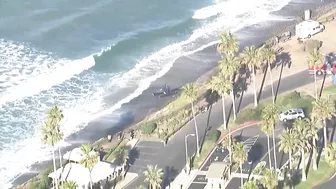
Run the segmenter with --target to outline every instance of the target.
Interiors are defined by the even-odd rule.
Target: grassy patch
[[[116,156],[116,151],[117,153],[119,149],[123,148],[126,144],[127,143],[126,140],[123,141],[118,144],[118,146],[111,148],[107,154],[105,155],[104,159],[109,162],[113,162]]]
[[[329,22],[333,20],[336,14],[336,10],[334,9],[321,16],[316,20],[319,22],[324,23]]]
[[[208,140],[204,141],[204,143],[202,147],[202,150],[199,157],[195,156],[195,158],[193,162],[193,168],[197,169],[200,168],[201,165],[210,152],[214,147],[216,144],[216,142],[211,140]]]
[[[209,154],[211,151],[215,146],[221,134],[222,133],[218,130],[209,130],[205,138],[205,140],[202,146],[201,152],[199,157],[195,156],[194,160],[192,162],[193,168],[197,169],[200,168],[201,165],[205,159]]]
[[[336,86],[330,86],[328,87],[327,87],[324,89],[322,93],[322,97],[324,97],[329,98],[329,97],[334,100],[336,100]]]
[[[309,189],[319,184],[330,177],[336,171],[328,165],[328,163],[322,160],[319,164],[318,170],[314,171],[311,168],[307,176],[307,180],[305,182],[301,182],[300,179],[300,178],[292,180],[295,185],[295,188],[298,189]],[[290,187],[288,186],[284,187],[287,189]]]
[[[282,95],[277,98],[276,104],[277,104],[280,111],[284,111],[293,108],[303,108],[307,116],[311,113],[312,107],[312,102],[314,98],[308,95],[294,91],[287,94]],[[261,117],[261,114],[264,107],[272,103],[272,101],[270,100],[266,100],[258,105],[258,107],[248,107],[240,111],[235,122],[235,124],[241,124],[252,121],[260,121]]]

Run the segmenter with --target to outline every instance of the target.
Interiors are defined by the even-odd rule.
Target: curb
[[[125,185],[121,187],[121,189],[125,188],[130,185],[133,181],[137,179],[139,176],[138,174],[134,173],[134,174],[138,175],[135,177],[126,184]],[[116,187],[117,189],[117,186]]]
[[[312,189],[315,189],[323,184],[327,183],[328,182],[333,179],[333,178],[336,173],[336,171],[335,171],[326,178],[317,183],[313,186],[312,185]]]
[[[205,159],[202,163],[200,167],[198,168],[201,169],[202,169],[204,165],[208,160],[213,153],[216,149],[217,144],[221,143],[228,134],[229,134],[227,130],[226,131],[226,132],[223,137],[218,140],[216,144]],[[260,123],[260,121],[256,121],[252,122],[251,120],[251,122],[247,122],[240,125],[231,130],[231,132],[235,132],[242,129],[252,126],[256,125]]]

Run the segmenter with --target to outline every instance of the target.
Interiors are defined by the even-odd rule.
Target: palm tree
[[[333,142],[333,143],[328,144],[327,149],[326,147],[325,158],[326,160],[329,165],[335,169],[336,169],[336,143]]]
[[[153,166],[151,165],[147,165],[147,170],[143,172],[145,176],[145,182],[149,184],[149,189],[153,189],[160,188],[161,186],[163,173],[162,169],[158,168],[157,165]]]
[[[58,106],[53,106],[48,112],[48,118],[53,126],[54,127],[58,127],[59,131],[60,129],[60,123],[64,117],[61,109],[58,108]],[[62,156],[60,147],[58,147],[59,156],[60,166],[63,172]],[[58,141],[54,141],[57,143],[63,140],[63,133],[62,135],[59,139],[58,137]]]
[[[275,147],[276,143],[275,142],[275,126],[277,122],[279,119],[279,111],[276,105],[274,104],[269,104],[271,105],[267,105],[262,111],[262,120],[263,120],[272,126],[272,133],[273,149],[273,153],[274,159],[275,171],[277,168],[276,150]]]
[[[324,148],[326,148],[328,143],[327,132],[327,126],[326,121],[327,119],[331,119],[335,114],[335,106],[334,102],[329,99],[325,98],[321,98],[319,99],[315,99],[317,100],[313,102],[313,106],[312,115],[314,119],[322,121],[323,125],[324,141]]]
[[[232,158],[233,154],[232,156],[233,146],[234,146],[236,142],[235,138],[233,138],[230,132],[230,128],[228,128],[229,132],[227,136],[222,140],[221,145],[226,148],[229,152],[229,160],[230,164],[232,163]],[[228,175],[230,176],[231,172],[231,165],[229,167]]]
[[[241,173],[242,175],[242,164],[246,161],[248,156],[247,151],[244,144],[240,142],[238,142],[238,144],[237,142],[233,148],[233,157],[235,160],[235,161],[239,163],[239,165]],[[243,186],[243,178],[241,178],[241,186]]]
[[[222,56],[233,55],[238,52],[239,48],[239,46],[237,38],[230,32],[226,32],[220,35],[220,42],[218,43],[217,50],[221,55]]]
[[[272,100],[274,104],[275,102],[275,97],[273,85],[273,80],[271,68],[271,64],[276,61],[276,53],[272,48],[265,46],[261,48],[261,50],[262,56],[264,60],[267,64],[268,65],[268,69],[270,77],[270,81],[272,94]]]
[[[248,68],[251,74],[254,86],[253,91],[254,89],[254,102],[255,108],[258,104],[257,100],[256,81],[256,70],[261,64],[260,52],[259,51],[255,46],[250,46],[252,47],[246,47],[241,55],[241,58]]]
[[[231,86],[229,81],[225,79],[224,75],[220,74],[220,75],[212,77],[212,78],[209,83],[209,86],[208,86],[212,91],[216,91],[221,95],[222,103],[222,107],[223,119],[224,129],[227,129],[226,119],[225,102],[225,94],[229,92],[227,91],[231,91]]]
[[[299,140],[297,140],[298,144],[297,145],[301,152],[301,162],[302,176],[301,180],[304,181],[306,181],[306,171],[305,167],[306,163],[305,158],[305,152],[307,152],[311,147],[310,142],[308,122],[306,120],[302,120],[298,119],[299,120],[295,120],[294,125],[293,123],[294,128],[293,132],[296,132],[296,136],[300,136]]]
[[[191,103],[191,107],[193,118],[194,124],[196,136],[196,144],[197,156],[201,155],[200,154],[200,146],[199,142],[198,129],[195,114],[194,105],[194,101],[197,100],[198,94],[197,90],[195,85],[191,83],[187,83],[183,88],[182,97],[189,101],[190,105]]]
[[[263,120],[261,126],[261,130],[266,134],[267,138],[267,143],[268,151],[269,153],[268,154],[269,166],[271,169],[272,165],[271,157],[270,148],[270,136],[272,132],[272,126],[271,124],[266,121],[268,120]]]
[[[91,189],[93,188],[92,177],[91,173],[93,168],[98,162],[99,154],[93,150],[92,146],[89,144],[85,144],[80,147],[80,148],[82,156],[82,160],[81,158],[80,163],[81,164],[86,168],[89,170],[90,178],[90,187]]]
[[[63,134],[60,130],[59,127],[55,127],[51,120],[49,119],[48,118],[44,125],[42,128],[42,133],[41,133],[43,145],[44,144],[52,146],[52,150],[53,164],[54,171],[56,174],[56,170],[55,151],[55,144],[63,138]],[[56,189],[58,189],[58,184],[57,180],[58,180],[55,176],[54,181],[54,182]]]
[[[65,181],[60,185],[60,189],[77,189],[78,186],[75,182],[71,181]]]
[[[241,189],[259,189],[259,188],[256,182],[254,181],[248,181],[246,182],[245,182],[243,186],[242,185]]]
[[[122,173],[123,178],[125,175],[125,169],[126,169],[128,165],[129,155],[128,149],[124,146],[120,148],[116,151],[116,158],[115,162],[120,165],[121,165],[123,175]]]
[[[231,85],[230,95],[231,95],[233,106],[233,116],[235,121],[236,119],[236,109],[235,104],[234,87],[234,77],[235,73],[239,70],[240,66],[240,62],[236,57],[229,55],[225,57],[219,62],[219,65],[220,73],[224,75],[224,77],[225,77],[229,76]]]
[[[317,170],[317,145],[316,141],[318,140],[318,131],[321,124],[319,123],[321,122],[316,122],[315,120],[311,119],[306,119],[307,124],[306,124],[308,132],[308,136],[310,139],[312,143],[311,145],[313,152],[312,158],[313,170]]]
[[[284,153],[288,153],[289,155],[289,167],[291,171],[292,169],[292,155],[293,151],[297,149],[297,146],[296,146],[298,143],[299,137],[296,132],[291,132],[293,131],[287,128],[288,129],[284,130],[281,136],[280,141],[279,151],[283,151]]]
[[[319,50],[315,48],[311,53],[310,51],[308,58],[307,57],[307,62],[309,67],[313,67],[314,69],[314,82],[315,80],[314,84],[315,98],[318,98],[317,89],[317,78],[316,74],[317,70],[316,71],[317,66],[321,65],[323,62],[323,58],[322,54],[318,51]]]
[[[269,189],[275,189],[277,187],[278,183],[278,178],[276,173],[274,169],[265,169],[264,173],[263,171],[263,176],[260,180],[260,182],[263,186],[264,188]]]

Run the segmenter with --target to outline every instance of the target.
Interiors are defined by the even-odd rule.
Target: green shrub
[[[311,52],[315,49],[319,50],[320,49],[322,45],[322,41],[317,40],[313,39],[312,39],[305,41],[303,44],[303,48],[302,50],[306,52]]]
[[[217,141],[219,139],[221,132],[218,130],[211,130],[207,132],[206,136],[206,140],[215,141]]]
[[[242,124],[246,122],[252,121],[256,121],[260,120],[262,108],[263,106],[261,103],[258,107],[254,108],[251,107],[241,110],[237,116],[235,123],[238,124]]]
[[[29,188],[40,189],[49,189],[52,181],[52,179],[47,176],[53,171],[53,168],[51,167],[38,174],[35,178],[32,179],[29,185]]]
[[[144,134],[149,135],[153,133],[157,127],[157,124],[155,123],[149,123],[151,124],[146,124],[141,127],[141,133]]]

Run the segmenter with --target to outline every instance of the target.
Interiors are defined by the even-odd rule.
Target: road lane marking
[[[159,154],[157,153],[151,153],[143,152],[139,152],[139,155],[146,155],[153,156]]]
[[[134,147],[139,148],[149,148],[156,149],[160,149],[163,147],[159,147],[147,146],[138,145]]]
[[[143,169],[147,169],[147,167],[134,165],[131,165],[130,168],[134,168]]]
[[[261,159],[262,161],[270,152],[271,151],[276,147],[277,147],[281,144],[279,143],[277,144],[275,145],[277,146],[273,146]]]
[[[140,159],[135,159],[135,160],[134,164],[138,162],[138,161],[143,162],[148,162],[146,163],[150,162],[150,160],[139,158]]]
[[[206,184],[208,182],[203,181],[205,182],[199,182],[195,181],[197,182],[193,182],[191,183],[200,184]]]

